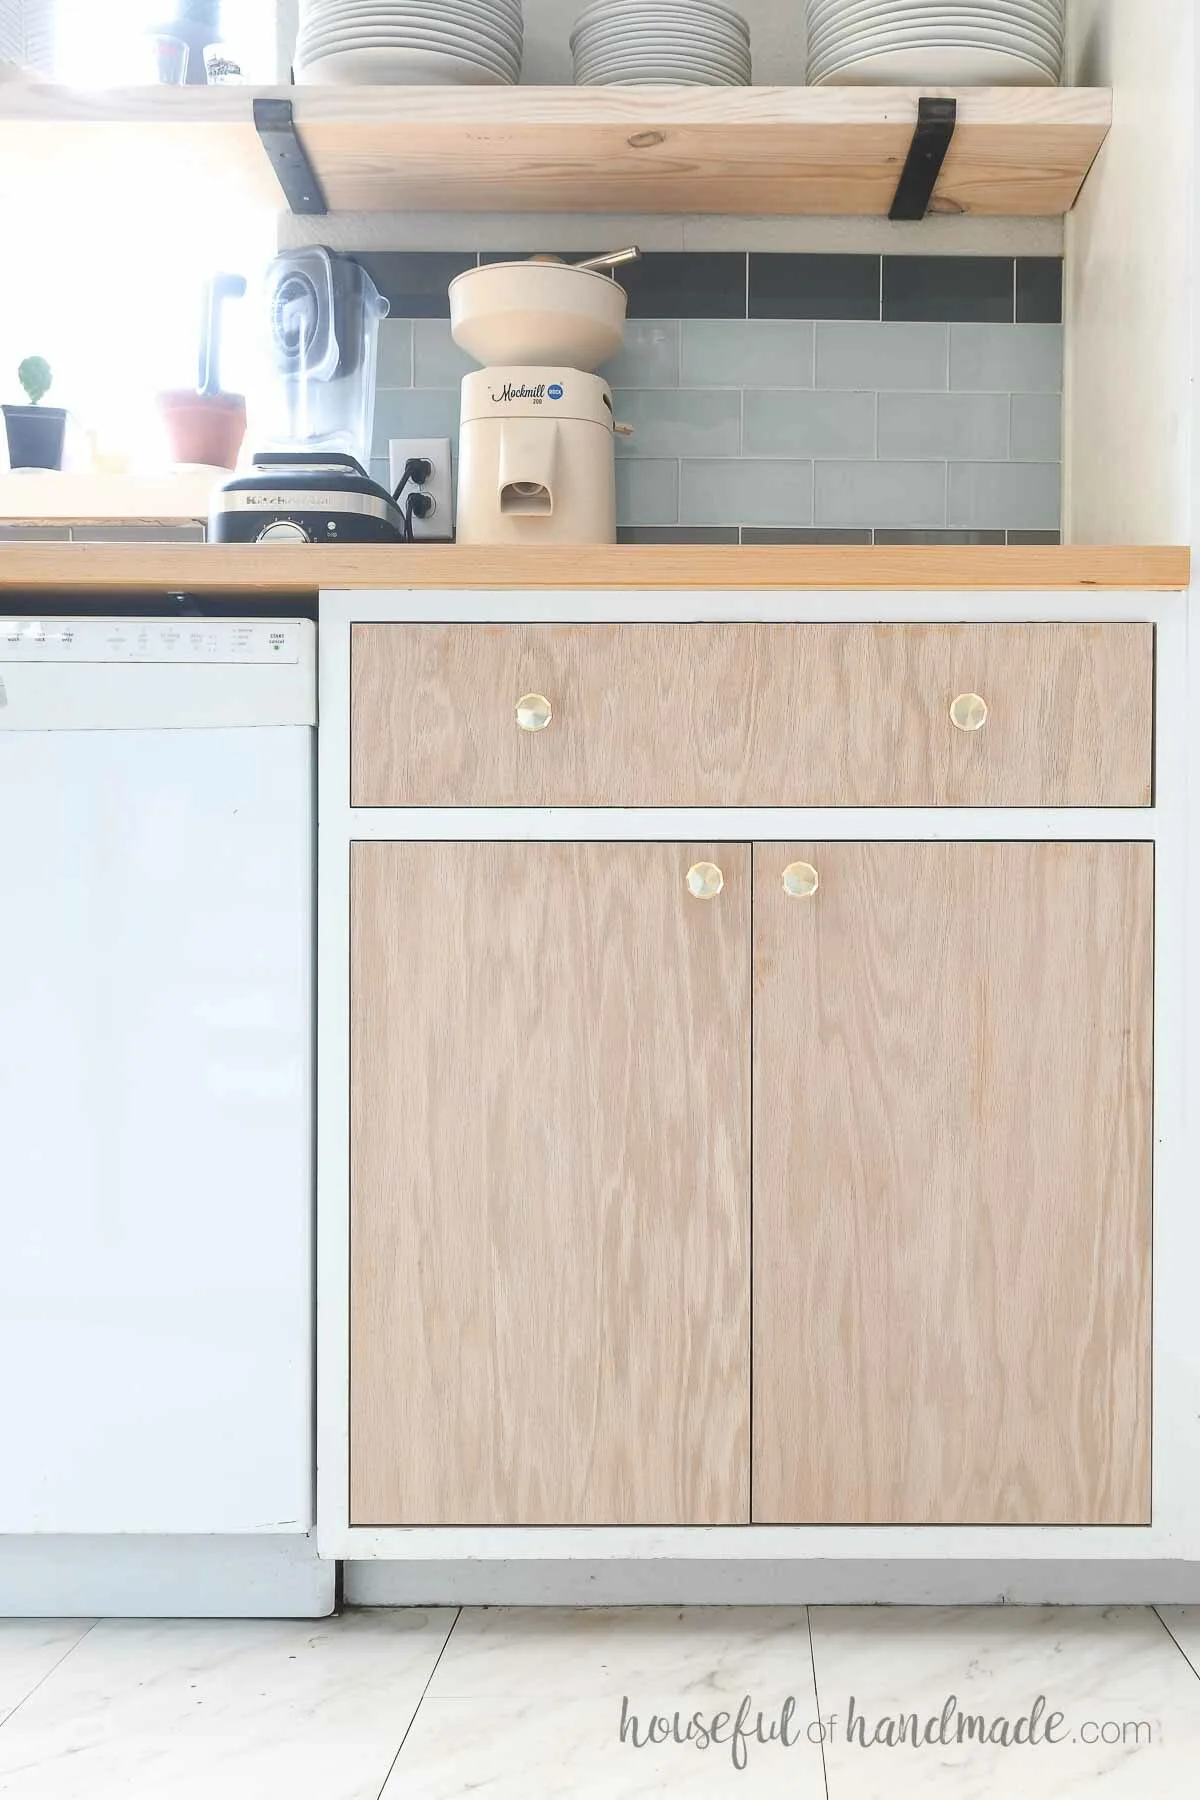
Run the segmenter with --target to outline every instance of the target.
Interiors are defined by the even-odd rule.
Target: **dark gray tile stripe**
[[[888,257],[832,254],[665,251],[647,253],[639,263],[621,270],[631,318],[866,320],[998,323],[1060,323],[1062,316],[1062,264],[1060,259],[935,256]],[[366,253],[358,258],[390,302],[394,318],[448,317],[448,282],[476,263],[518,259],[525,252],[406,252]]]

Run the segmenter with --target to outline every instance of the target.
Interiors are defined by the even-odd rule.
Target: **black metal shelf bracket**
[[[921,97],[919,101],[917,122],[906,162],[899,181],[889,216],[892,221],[919,221],[927,216],[937,181],[955,132],[957,121],[957,99]]]
[[[254,126],[268,156],[292,213],[306,215],[325,215],[329,210],[319,179],[310,162],[296,128],[291,101],[256,97],[253,102]]]

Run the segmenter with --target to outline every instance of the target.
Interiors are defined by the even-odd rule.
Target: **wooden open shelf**
[[[1056,216],[1070,209],[1112,122],[1111,93],[1096,89],[682,88],[302,88],[258,91],[293,101],[295,121],[332,211],[676,212],[796,215],[887,215],[912,137],[920,95],[956,95],[959,126],[935,192],[932,211],[986,215]],[[283,204],[266,156],[253,127],[251,89],[150,88],[89,92],[38,83],[0,85],[0,204],[9,203],[39,172],[64,162],[81,182],[96,183],[112,156],[122,160],[131,203],[173,163]]]
[[[854,547],[832,546],[572,546],[517,548],[430,545],[388,546],[149,544],[34,544],[0,545],[0,595],[9,613],[35,605],[40,594],[168,593],[299,596],[340,589],[699,590],[1087,591],[1091,590],[1182,591],[1190,584],[1190,553],[1186,547],[1158,546],[932,546]]]

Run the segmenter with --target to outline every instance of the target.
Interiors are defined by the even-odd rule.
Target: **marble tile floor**
[[[692,1800],[745,1795],[766,1800],[904,1800],[908,1796],[1064,1800],[1093,1791],[1109,1800],[1185,1800],[1200,1791],[1200,1608],[817,1608],[369,1610],[319,1622],[0,1620],[0,1794],[11,1800],[542,1800],[633,1800],[664,1793]]]

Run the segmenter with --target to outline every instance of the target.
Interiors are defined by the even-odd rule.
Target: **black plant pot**
[[[6,425],[10,468],[61,469],[62,463],[67,414],[64,409],[24,405],[4,405],[2,409]]]

